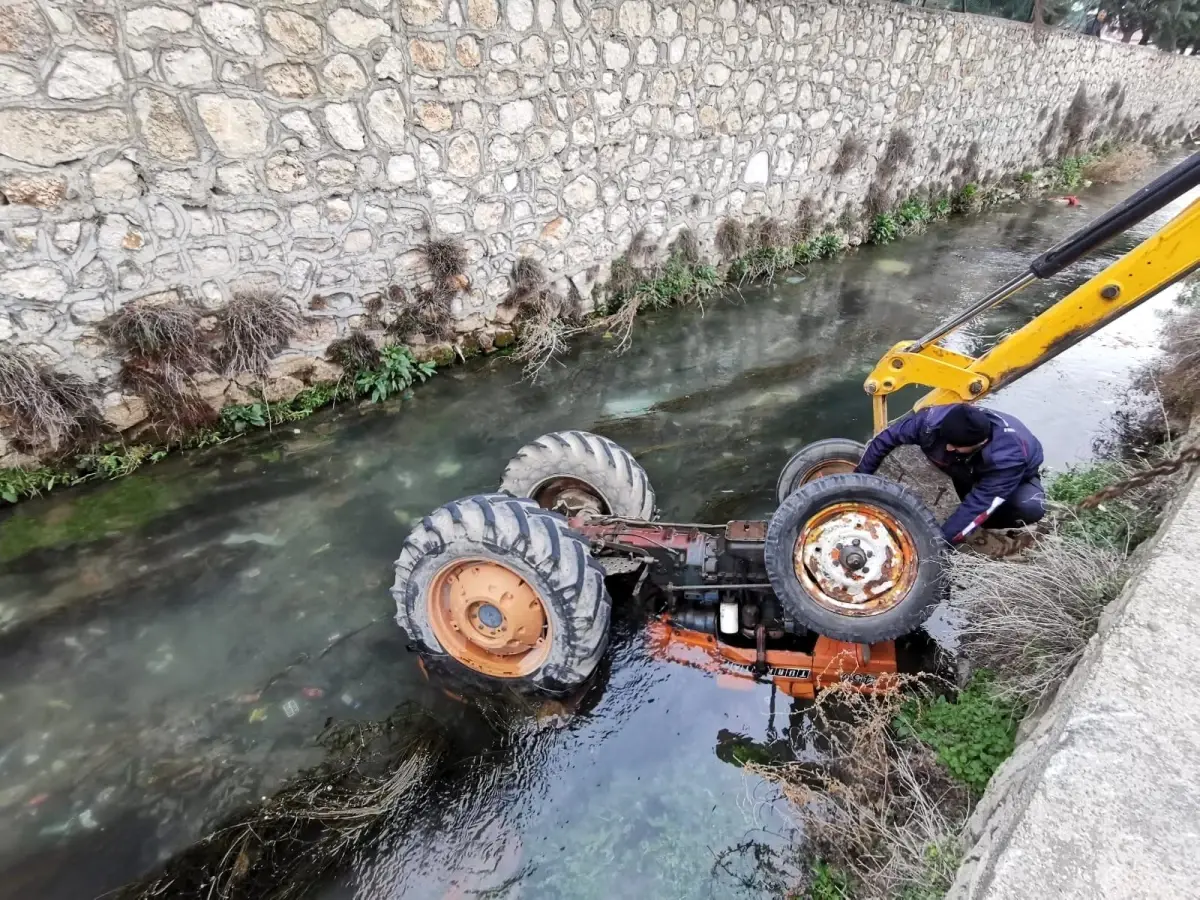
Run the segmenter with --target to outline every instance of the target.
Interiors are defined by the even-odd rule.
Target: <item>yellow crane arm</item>
[[[888,423],[887,396],[911,384],[934,388],[914,405],[914,410],[931,405],[976,400],[1016,380],[1142,303],[1200,266],[1200,200],[1195,200],[1156,233],[978,358],[955,353],[937,344],[941,338],[1037,279],[1054,275],[1096,247],[1160,209],[1200,183],[1200,156],[1198,152],[1080,231],[1033,261],[1029,270],[916,341],[902,341],[891,348],[874,367],[863,387],[872,398],[874,432],[879,433]]]

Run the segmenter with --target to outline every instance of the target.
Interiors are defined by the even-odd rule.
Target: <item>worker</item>
[[[909,415],[880,432],[867,447],[855,471],[873,475],[888,454],[900,445],[918,445],[928,459],[951,478],[961,503],[943,525],[943,536],[952,545],[961,543],[980,527],[1003,529],[1032,524],[1045,515],[1045,494],[1038,474],[1044,458],[1040,442],[1021,422],[1006,414],[963,403],[928,407]]]

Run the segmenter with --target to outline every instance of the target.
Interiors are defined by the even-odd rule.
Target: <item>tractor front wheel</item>
[[[650,520],[654,514],[655,495],[646,473],[629,452],[608,438],[583,431],[566,431],[546,434],[523,446],[508,464],[502,478],[500,489],[519,497],[531,497],[539,506],[571,516],[588,513],[642,520]]]
[[[448,503],[423,519],[405,541],[395,565],[396,579],[392,590],[397,606],[396,620],[422,651],[497,683],[559,693],[580,685],[593,673],[606,647],[612,603],[604,586],[604,572],[591,557],[586,539],[568,527],[565,519],[529,500],[493,493]]]
[[[917,496],[903,486],[873,475],[835,474],[808,482],[785,499],[770,521],[764,552],[769,581],[785,608],[808,629],[837,640],[867,644],[893,639],[918,629],[945,595],[947,584],[943,570],[944,544],[937,521]]]
[[[849,439],[833,438],[818,441],[804,446],[792,456],[782,470],[777,483],[777,502],[782,504],[787,497],[803,485],[830,475],[853,473],[866,449],[864,444]]]

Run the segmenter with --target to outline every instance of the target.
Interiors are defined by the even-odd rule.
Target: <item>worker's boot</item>
[[[970,536],[966,542],[969,548],[975,552],[993,559],[1002,559],[1018,557],[1035,544],[1035,526],[1026,526],[1012,529],[983,529]]]

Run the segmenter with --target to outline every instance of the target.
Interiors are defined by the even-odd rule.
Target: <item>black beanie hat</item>
[[[956,404],[946,413],[939,428],[939,434],[948,444],[958,447],[969,447],[977,445],[990,437],[991,425],[983,409],[966,404]]]

